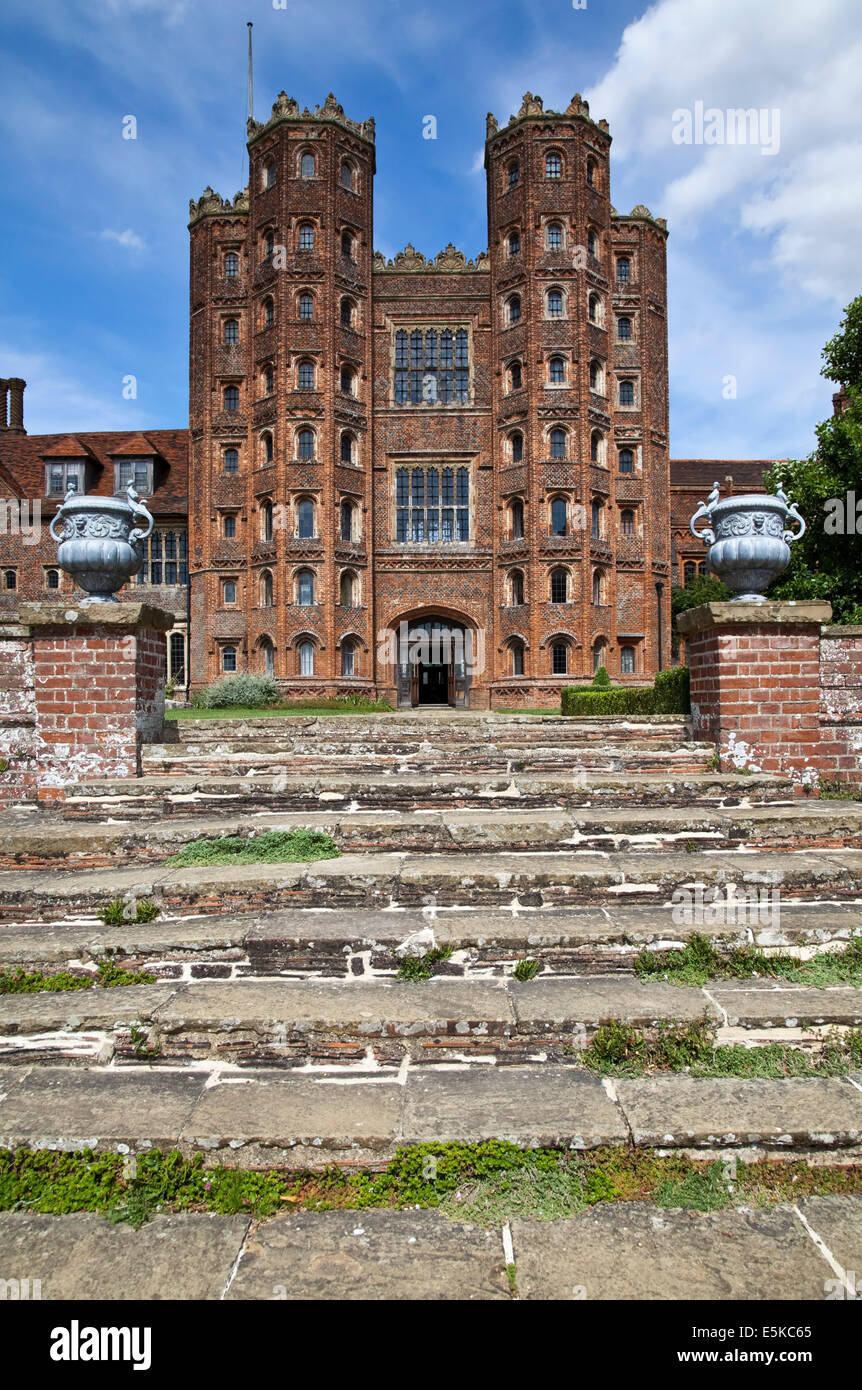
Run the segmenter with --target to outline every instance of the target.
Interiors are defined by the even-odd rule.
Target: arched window
[[[520,362],[515,361],[509,366],[509,385],[511,391],[521,390],[522,384],[522,368]]]
[[[524,535],[524,505],[522,499],[514,499],[510,505],[510,525],[511,539],[523,539]]]
[[[624,509],[620,515],[621,534],[630,536],[635,534],[635,520],[634,511],[630,509]]]
[[[275,372],[273,367],[269,365],[265,367],[263,374],[263,388],[266,395],[274,394],[275,385]]]
[[[354,395],[354,384],[355,380],[353,370],[348,366],[342,366],[340,373],[340,389],[343,394]]]
[[[351,166],[347,161],[343,161],[341,165],[340,176],[342,187],[352,190],[354,185],[354,172]]]
[[[349,298],[343,297],[340,303],[340,318],[342,327],[352,327],[353,323],[353,315],[354,307],[352,302]]]
[[[234,605],[236,602],[236,593],[237,595],[236,582],[232,580],[223,581],[222,592],[223,605]]]
[[[624,255],[617,258],[616,267],[617,280],[620,282],[628,282],[630,279],[630,259]]]
[[[270,571],[265,570],[260,574],[259,585],[259,606],[268,608],[273,606],[273,577]]]
[[[349,464],[353,462],[354,452],[354,438],[349,432],[345,431],[341,433],[340,444],[340,454],[341,462]]]
[[[590,456],[592,462],[598,463],[603,462],[604,440],[602,433],[598,430],[594,430],[591,434]]]
[[[591,537],[594,539],[600,539],[602,535],[602,513],[603,509],[601,504],[597,499],[593,499],[591,503]]]
[[[299,606],[312,606],[314,602],[314,594],[315,588],[313,571],[301,570],[297,576],[297,602]]]
[[[632,450],[628,448],[622,448],[619,452],[619,469],[620,473],[634,473],[634,455]]]
[[[315,230],[313,224],[309,223],[302,223],[299,228],[299,232],[298,247],[300,251],[310,251],[314,249],[315,243]]]
[[[619,341],[630,341],[632,337],[632,326],[630,318],[624,316],[617,319],[617,336]]]
[[[685,563],[684,568],[684,587],[687,587],[695,582],[697,575],[697,566],[695,562],[690,561]]]
[[[588,232],[587,241],[587,246],[588,254],[593,257],[598,259],[600,246],[599,237],[595,229],[591,228]]]
[[[303,429],[299,431],[297,438],[298,450],[298,457],[302,460],[312,460],[315,456],[315,439],[314,432],[309,429]]]
[[[567,533],[567,507],[566,500],[560,496],[552,500],[550,512],[551,518],[551,535],[565,536]]]
[[[567,674],[568,668],[568,648],[566,643],[560,642],[552,644],[552,670],[553,674],[558,675]]]
[[[239,388],[235,386],[230,386],[224,389],[224,409],[229,412],[234,412],[239,410]]]
[[[300,390],[313,390],[315,383],[315,368],[313,362],[308,361],[304,361],[299,364],[298,375],[298,386]]]
[[[233,252],[226,252],[224,259],[224,272],[226,278],[236,278],[239,274],[239,257],[237,253]]]
[[[17,589],[17,572],[13,569],[9,569],[4,572],[4,586],[6,590],[12,591]]]
[[[518,184],[520,173],[518,160],[512,160],[508,166],[507,174],[508,176],[508,187],[512,188]]]
[[[600,297],[596,293],[591,293],[588,302],[588,314],[590,322],[596,326],[601,326],[602,318],[602,306]]]
[[[60,574],[58,570],[49,568],[46,572],[46,587],[50,590],[55,590],[60,588]]]
[[[512,674],[515,676],[524,676],[524,644],[520,641],[513,641],[510,646],[512,662]]]
[[[262,182],[264,190],[268,189],[274,186],[276,181],[276,166],[274,162],[270,161],[264,167],[262,172],[263,174]]]
[[[232,646],[223,646],[221,653],[221,667],[223,672],[228,673],[236,672],[237,668],[237,657],[236,648]]]
[[[597,167],[596,162],[593,158],[588,158],[586,164],[586,181],[589,187],[595,188],[597,185]]]
[[[546,154],[545,163],[545,170],[546,178],[551,179],[560,179],[562,176],[562,159],[559,153],[555,151],[551,151]]]
[[[523,435],[517,430],[510,438],[512,463],[520,463],[523,459]]]
[[[341,243],[341,252],[343,256],[349,260],[353,260],[354,250],[354,239],[352,235],[349,231],[342,232]]]
[[[349,571],[344,571],[341,576],[340,583],[340,602],[343,607],[350,607],[354,606],[355,591],[356,586],[354,575]]]
[[[551,384],[556,385],[561,385],[565,383],[566,372],[565,371],[565,360],[561,357],[555,356],[550,359],[549,366],[549,379]]]
[[[315,174],[315,158],[313,154],[307,152],[302,155],[300,163],[300,172],[302,178],[312,178]]]
[[[237,450],[233,448],[229,448],[224,451],[223,460],[225,474],[236,474],[239,470],[239,455]]]
[[[516,230],[510,233],[508,240],[508,253],[510,257],[514,257],[520,253],[520,232]]]
[[[260,438],[262,458],[265,464],[270,464],[273,460],[273,437],[270,431],[265,431]]]
[[[523,573],[519,570],[513,570],[509,577],[509,597],[511,606],[520,606],[524,604],[524,578]]]
[[[595,570],[593,574],[592,585],[592,603],[595,605],[603,605],[603,573],[599,570]]]
[[[297,536],[301,539],[307,539],[314,538],[315,532],[315,514],[314,503],[309,499],[302,499],[297,506]]]
[[[224,321],[224,341],[225,345],[231,345],[239,342],[239,322],[235,319],[231,318]]]
[[[546,310],[548,318],[553,318],[562,317],[564,303],[562,291],[558,289],[552,289],[548,291],[546,298]]]
[[[265,542],[270,542],[273,538],[273,507],[271,502],[267,500],[261,504],[260,513],[260,539]]]
[[[274,674],[274,647],[270,640],[265,638],[261,641],[260,650],[263,658],[264,674],[271,676]]]
[[[633,380],[621,380],[619,386],[619,402],[620,406],[633,406],[635,403],[635,389]]]
[[[519,321],[521,317],[521,300],[519,295],[513,294],[507,302],[507,315],[509,324],[513,324]]]
[[[550,450],[550,457],[562,459],[566,457],[566,432],[560,428],[556,428],[551,430],[549,438]]]
[[[273,229],[268,229],[264,235],[264,252],[265,258],[271,258],[274,252],[275,236]]]
[[[233,514],[224,516],[223,523],[223,534],[226,539],[232,539],[236,537],[236,518]]]
[[[602,368],[600,362],[594,359],[590,362],[589,375],[590,389],[601,393],[603,382],[603,377]]]
[[[312,642],[308,641],[303,641],[299,647],[299,657],[300,675],[305,676],[312,676],[314,673],[314,646]]]
[[[354,539],[354,507],[352,503],[346,500],[341,502],[340,513],[340,540],[349,542]]]
[[[262,308],[263,314],[263,325],[265,329],[274,325],[274,301],[268,296],[263,302]]]
[[[551,572],[551,602],[555,604],[566,604],[568,596],[568,576],[566,570],[562,569],[557,569]]]
[[[593,670],[596,671],[601,667],[606,665],[606,642],[604,638],[598,638],[594,644],[593,649]]]
[[[354,644],[351,640],[346,640],[342,643],[341,650],[341,673],[342,677],[353,677],[355,673],[355,649]]]
[[[635,650],[633,646],[627,645],[621,648],[621,673],[624,675],[630,675],[635,673]]]
[[[560,250],[563,246],[563,230],[561,224],[557,222],[547,223],[546,232],[546,247],[550,250]]]
[[[301,320],[312,321],[314,316],[314,302],[312,294],[304,293],[299,297],[299,316]]]

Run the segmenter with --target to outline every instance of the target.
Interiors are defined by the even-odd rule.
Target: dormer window
[[[85,465],[83,461],[54,460],[46,465],[46,496],[53,497],[63,497],[70,488],[74,491],[80,493],[85,492]]]
[[[130,483],[136,492],[143,496],[150,496],[153,490],[153,464],[151,459],[122,459],[114,462],[114,494],[119,495],[125,492]]]

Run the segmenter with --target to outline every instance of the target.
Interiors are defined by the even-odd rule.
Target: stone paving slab
[[[172,1147],[206,1084],[205,1075],[144,1069],[124,1072],[65,1067],[30,1068],[19,1084],[9,1088],[4,1081],[10,1069],[0,1067],[0,1147],[15,1147],[19,1144],[70,1150],[88,1147],[113,1147],[118,1143]]]
[[[459,1073],[414,1071],[408,1074],[402,1137],[409,1142],[459,1139],[469,1143],[495,1138],[523,1146],[556,1146],[585,1148],[624,1143],[629,1136],[622,1115],[599,1079],[571,1069],[522,1066],[496,1069],[477,1067]]]
[[[529,1299],[639,1300],[822,1300],[832,1272],[799,1221],[787,1207],[763,1211],[730,1210],[710,1213],[661,1209],[643,1202],[591,1207],[570,1220],[547,1222],[515,1220],[512,1227],[519,1297]]]
[[[179,949],[203,951],[226,950],[242,946],[249,928],[248,919],[240,913],[175,919],[160,917],[149,923],[130,923],[115,927],[106,927],[96,923],[77,924],[52,922],[32,924],[0,923],[0,962],[5,966],[41,961],[46,964],[65,963],[72,960],[91,961],[110,955],[154,955]]]
[[[848,1276],[852,1272],[857,1292],[862,1297],[862,1199],[856,1196],[830,1196],[826,1197],[808,1197],[798,1203],[799,1209],[810,1225]]]
[[[719,1006],[726,1010],[728,1025],[791,1027],[840,1024],[858,1026],[862,1023],[862,989],[851,986],[838,986],[821,989],[764,981],[756,985],[746,985],[742,980],[731,984],[709,984],[709,992]]]
[[[798,1145],[805,1148],[836,1148],[857,1144],[862,1134],[862,1094],[845,1079],[809,1078],[772,1080],[705,1079],[676,1074],[615,1081],[615,1090],[630,1125],[635,1144],[642,1147],[684,1146],[715,1148],[755,1144],[782,1149]]]
[[[153,984],[107,988],[95,986],[88,989],[0,995],[0,1036],[63,1029],[75,1031],[94,1029],[110,1029],[115,1025],[151,1019],[177,993],[175,984]]]
[[[497,1300],[511,1298],[499,1231],[452,1223],[435,1211],[398,1211],[370,1210],[351,1212],[299,1212],[278,1217],[251,1230],[227,1299],[392,1300],[404,1301]]]
[[[112,1224],[103,1216],[91,1213],[54,1216],[17,1212],[0,1214],[0,1268],[6,1278],[41,1280],[41,1300],[219,1300],[250,1225],[245,1217],[197,1213],[158,1215],[135,1231],[127,1224]]]
[[[595,1027],[613,1020],[624,1020],[637,1026],[648,1026],[660,1020],[687,1020],[706,1017],[719,1021],[720,1015],[700,988],[685,988],[663,983],[644,982],[634,976],[614,975],[592,975],[586,978],[546,977],[523,983],[513,980],[506,981],[521,1031],[533,1031],[535,1023],[562,1026],[572,1022]]]

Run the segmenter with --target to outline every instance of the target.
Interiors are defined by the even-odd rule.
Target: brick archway
[[[478,652],[484,662],[484,637],[474,620],[467,615],[444,604],[429,604],[415,607],[392,618],[384,630],[391,636],[388,663],[395,689],[398,709],[427,704],[469,708],[470,690]]]

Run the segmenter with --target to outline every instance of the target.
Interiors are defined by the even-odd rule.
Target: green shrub
[[[687,666],[677,666],[657,672],[654,683],[655,703],[654,713],[659,714],[690,713],[690,674]]]
[[[606,668],[601,664],[596,671],[593,679],[592,686],[595,689],[607,689],[611,688],[611,680]]]
[[[277,681],[272,677],[264,675],[241,674],[224,678],[195,693],[191,702],[198,708],[227,708],[232,706],[261,707],[278,703],[281,697]]]
[[[690,710],[689,687],[689,672],[687,667],[675,667],[657,673],[654,687],[613,687],[608,676],[602,688],[596,688],[596,679],[590,688],[564,687],[561,693],[561,711],[563,715],[591,717],[613,715],[687,714]]]

